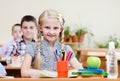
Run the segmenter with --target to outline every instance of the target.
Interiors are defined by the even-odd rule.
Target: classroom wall
[[[78,27],[79,26],[84,26],[90,29],[95,34],[95,38],[94,36],[91,41],[87,41],[90,39],[86,38],[85,41],[86,46],[90,47],[94,47],[95,42],[103,41],[107,39],[109,35],[114,34],[120,35],[120,0],[0,0],[0,38],[1,36],[0,44],[3,44],[12,39],[11,32],[11,26],[15,23],[19,23],[22,17],[25,15],[29,14],[35,16],[38,20],[39,15],[46,9],[55,9],[61,12],[65,18],[66,22],[65,25],[67,25],[71,26],[71,29],[74,29]]]

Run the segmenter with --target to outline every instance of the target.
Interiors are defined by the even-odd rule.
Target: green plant
[[[97,47],[100,48],[108,48],[108,42],[105,42],[101,43],[97,43]]]
[[[85,33],[86,34],[90,35],[88,36],[90,37],[95,35],[89,30],[85,27],[82,27],[80,28],[76,31],[76,35],[78,36],[78,40],[81,44],[84,40]]]
[[[115,35],[112,36],[111,34],[108,39],[109,40],[104,41],[106,42],[101,43],[97,43],[97,46],[100,48],[108,48],[108,44],[111,40],[112,41],[115,43],[115,48],[120,48],[120,40],[119,36]]]
[[[70,26],[66,26],[64,30],[64,36],[69,36],[70,34]]]
[[[70,38],[70,27],[68,26],[66,26],[64,30],[64,42],[69,42]]]
[[[116,36],[111,36],[110,35],[109,40],[108,42],[113,41],[115,43],[115,47],[118,48],[120,47],[120,38]]]
[[[83,27],[79,28],[76,32],[76,35],[79,36],[83,34],[91,34],[89,35],[94,36],[94,34],[89,30],[85,27]]]

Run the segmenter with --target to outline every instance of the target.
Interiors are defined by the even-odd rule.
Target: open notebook
[[[57,72],[55,71],[50,71],[42,70],[40,75],[38,76],[32,76],[32,78],[57,78]],[[74,72],[78,70],[76,69],[72,70],[69,70],[68,75],[68,77],[71,77],[69,78],[73,77],[77,77],[77,75],[73,75],[72,72]]]

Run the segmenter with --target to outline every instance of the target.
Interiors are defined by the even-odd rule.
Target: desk
[[[21,67],[9,66],[7,65],[5,60],[0,59],[0,61],[4,66],[7,72],[7,74],[8,76],[21,77],[21,73],[20,72]]]
[[[21,77],[20,68],[22,67],[18,67],[8,66],[6,64],[5,68],[7,72],[8,77],[9,76],[20,77]]]
[[[1,64],[3,65],[7,65],[6,62],[6,60],[4,60],[0,59]]]
[[[7,74],[8,76],[21,77],[20,68],[20,67],[7,66],[5,66],[6,72],[7,70]]]
[[[89,80],[94,81],[120,81],[120,78],[116,79],[110,79],[112,80],[105,78],[38,78],[40,79],[34,78],[21,78],[7,79],[1,78],[0,81],[91,81]]]
[[[5,68],[7,70],[20,70],[21,67],[10,66],[6,65]]]
[[[87,67],[86,61],[88,56],[96,56],[100,57],[101,61],[101,66],[100,67],[102,70],[103,68],[105,72],[106,70],[105,57],[105,56],[107,53],[108,49],[84,49],[77,48],[73,49],[78,52],[77,53],[79,56],[79,60],[83,63],[83,67]],[[120,49],[116,49],[116,53],[117,52],[119,56],[117,57],[119,57],[118,60],[118,70],[119,76],[117,77],[120,77]]]
[[[5,60],[1,59],[0,58],[0,62],[5,62]]]

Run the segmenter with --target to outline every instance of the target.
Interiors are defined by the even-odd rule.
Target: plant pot
[[[74,35],[75,36],[71,36],[72,40],[72,42],[78,42],[78,36]]]
[[[85,33],[81,34],[78,38],[78,40],[81,44],[84,40]]]
[[[64,36],[64,42],[69,42],[70,38],[69,36]]]

